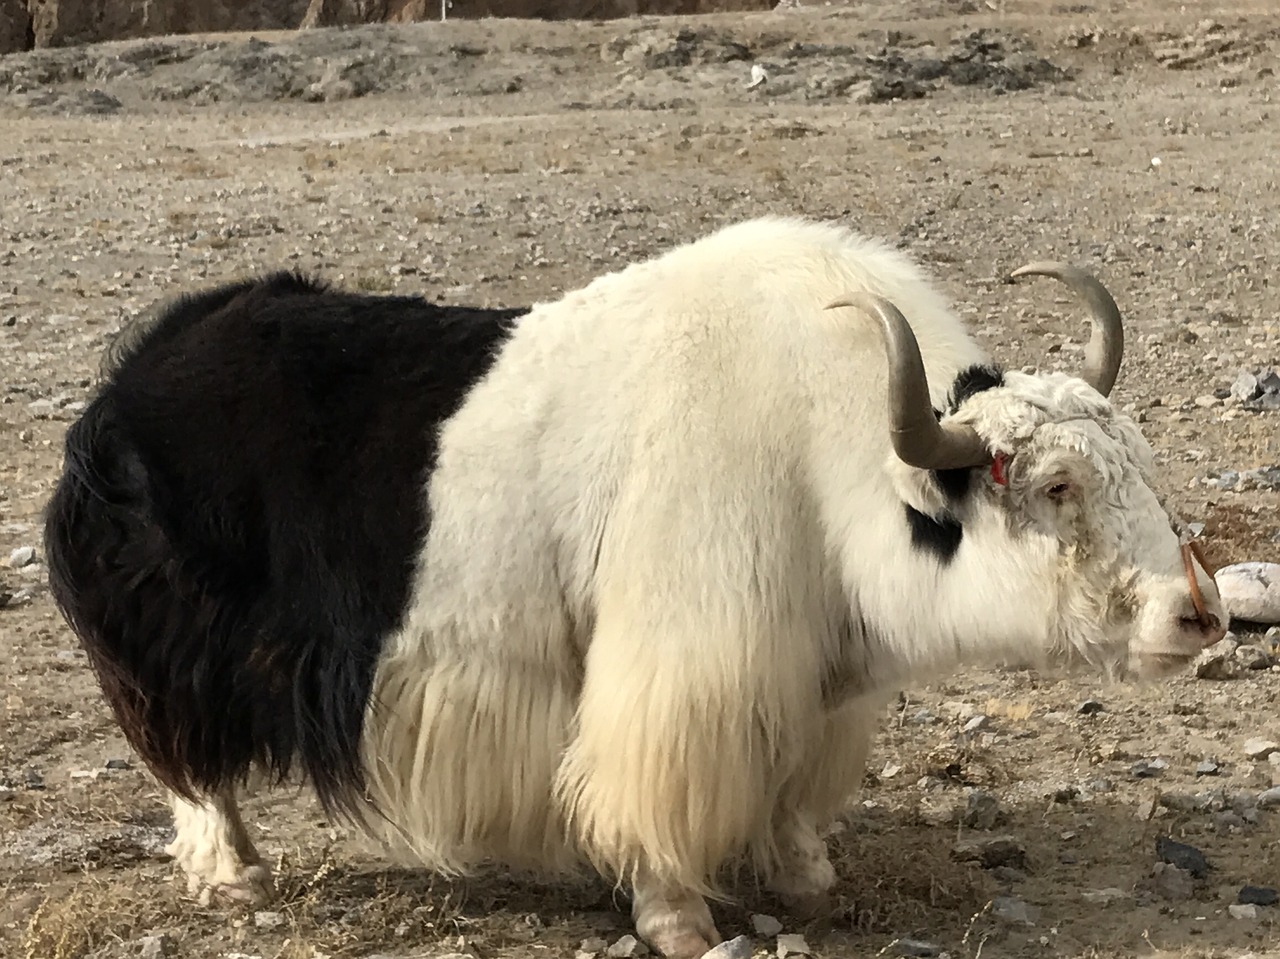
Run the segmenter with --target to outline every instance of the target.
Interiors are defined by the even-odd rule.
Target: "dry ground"
[[[1127,313],[1131,340],[1117,400],[1138,409],[1162,461],[1169,494],[1223,560],[1280,558],[1276,489],[1216,489],[1206,477],[1280,464],[1279,419],[1211,399],[1242,370],[1280,366],[1273,266],[1280,248],[1276,55],[1280,21],[1262,2],[1218,5],[983,3],[893,0],[881,4],[608,24],[457,23],[266,38],[274,49],[231,38],[120,45],[0,59],[0,554],[39,542],[39,514],[58,470],[61,436],[91,386],[102,347],[123,323],[161,298],[268,267],[301,267],[347,285],[487,304],[529,303],[735,219],[775,211],[839,218],[907,245],[932,268],[998,357],[1014,364],[1077,364],[1085,328],[1078,310],[1048,281],[1010,287],[998,278],[1026,258],[1068,256],[1100,271]],[[955,957],[1280,956],[1276,906],[1239,920],[1227,911],[1242,884],[1280,885],[1280,810],[1253,807],[1280,767],[1244,757],[1246,738],[1280,735],[1275,669],[1220,683],[1186,677],[1158,686],[1119,688],[1006,671],[974,673],[910,692],[885,718],[865,798],[837,832],[842,911],[821,923],[778,917],[822,956],[893,955],[899,935],[933,941]],[[0,955],[35,959],[137,955],[152,934],[172,956],[571,955],[582,939],[626,931],[608,890],[589,883],[544,885],[496,875],[461,884],[387,868],[301,796],[279,794],[249,803],[255,839],[286,866],[281,901],[262,917],[187,902],[161,852],[171,821],[150,778],[139,768],[107,769],[108,760],[131,760],[69,632],[54,613],[37,566],[0,570],[0,637]],[[1165,834],[1198,845],[1214,868],[1182,898],[1150,888],[1156,838]],[[957,861],[956,841],[1012,835],[1025,852],[998,869]],[[717,908],[725,935],[750,932],[750,913],[779,907],[744,887],[743,902]],[[951,821],[975,787],[999,802],[999,820]],[[1137,779],[1134,762],[1162,757],[1168,768]],[[752,61],[768,66],[769,83],[746,90]],[[1011,917],[1004,895],[1029,906],[1031,925]],[[1218,776],[1195,779],[1196,763],[1218,759]],[[972,711],[991,717],[979,732],[961,731]],[[1090,696],[1106,708],[1088,716],[1076,710]]]

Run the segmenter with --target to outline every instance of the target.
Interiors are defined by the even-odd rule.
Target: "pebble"
[[[110,759],[105,763],[105,768],[109,770],[126,770],[131,768],[131,765],[128,760],[122,759]]]
[[[1280,745],[1274,741],[1257,738],[1251,738],[1244,743],[1243,749],[1246,756],[1253,760],[1265,760],[1273,753],[1280,749]]]
[[[908,939],[898,939],[893,944],[894,953],[899,956],[908,957],[916,957],[916,959],[929,959],[940,956],[942,951],[941,946],[927,941]]]
[[[280,912],[274,911],[257,911],[254,916],[254,923],[257,928],[269,930],[278,928],[284,924],[284,917]]]
[[[609,945],[605,939],[597,937],[592,937],[582,941],[579,948],[579,952],[594,955],[605,952]]]
[[[1106,888],[1086,891],[1082,894],[1082,898],[1087,902],[1106,905],[1112,902],[1128,898],[1128,893],[1116,887],[1108,887]]]
[[[12,801],[16,793],[14,789],[4,786],[0,786],[0,802]]]
[[[621,937],[607,948],[607,955],[613,959],[631,959],[631,957],[641,957],[647,955],[649,951],[646,945],[638,940],[635,936],[627,934]]]
[[[784,934],[777,937],[777,956],[781,959],[791,955],[811,955],[811,949],[803,936],[798,934]]]
[[[1194,773],[1197,778],[1204,776],[1217,776],[1220,770],[1220,764],[1213,760],[1205,760],[1196,765]]]
[[[1025,847],[1013,836],[1000,836],[995,838],[976,840],[962,840],[953,846],[952,853],[954,858],[963,862],[978,862],[985,868],[991,869],[1000,866],[1025,867],[1027,863]]]
[[[1205,855],[1197,848],[1162,836],[1156,839],[1156,854],[1159,860],[1184,870],[1194,877],[1200,878],[1206,875],[1210,867]]]
[[[9,556],[8,563],[9,566],[16,569],[28,566],[35,562],[36,554],[36,549],[32,546],[21,546],[12,550]]]
[[[966,806],[959,818],[962,825],[973,829],[988,830],[994,827],[1003,817],[999,801],[993,794],[981,789],[971,788],[966,790]]]
[[[1081,703],[1077,709],[1077,712],[1084,715],[1094,715],[1102,712],[1106,709],[1103,704],[1095,700],[1089,699]]]
[[[1241,904],[1247,904],[1259,906],[1272,906],[1280,902],[1280,895],[1275,888],[1246,885],[1238,892],[1237,901]]]
[[[752,927],[758,935],[768,938],[774,937],[782,931],[783,927],[782,923],[774,917],[770,915],[760,914],[754,914],[751,918]]]
[[[1222,567],[1215,576],[1220,595],[1229,613],[1233,618],[1270,625],[1280,623],[1280,563],[1258,562],[1245,562]]]
[[[1012,923],[1031,926],[1035,924],[1036,912],[1032,907],[1022,900],[1011,896],[996,896],[992,902],[992,913],[997,917]]]
[[[1156,776],[1168,768],[1169,764],[1166,760],[1159,758],[1151,760],[1140,760],[1131,766],[1131,774],[1136,778],[1148,778]]]
[[[1224,639],[1200,652],[1195,660],[1195,674],[1197,678],[1213,680],[1223,680],[1235,678],[1239,673],[1239,661],[1234,658],[1239,644],[1229,633]]]
[[[1194,882],[1189,872],[1174,865],[1164,862],[1159,862],[1152,868],[1153,891],[1162,898],[1171,901],[1181,901],[1189,899],[1194,895]]]
[[[140,937],[136,942],[136,956],[140,959],[162,959],[173,954],[175,945],[174,940],[169,935],[152,935]]]
[[[1228,906],[1228,910],[1232,918],[1253,920],[1257,918],[1257,906],[1252,904],[1232,904]]]
[[[1240,645],[1235,652],[1235,657],[1246,670],[1260,670],[1269,668],[1272,664],[1272,658],[1266,651],[1259,646],[1253,645]]]
[[[751,942],[749,936],[742,935],[721,943],[703,954],[702,959],[750,959],[752,952]]]
[[[1258,807],[1263,809],[1280,808],[1280,786],[1275,786],[1261,792],[1258,797],[1257,803]]]

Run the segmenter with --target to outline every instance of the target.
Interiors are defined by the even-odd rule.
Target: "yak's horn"
[[[1091,312],[1092,334],[1086,349],[1083,379],[1104,396],[1109,396],[1117,378],[1123,357],[1124,335],[1121,314],[1112,296],[1098,279],[1084,270],[1057,261],[1042,261],[1029,264],[1014,271],[1010,276],[1042,275],[1054,278],[1063,283],[1086,302]]]
[[[888,361],[888,405],[892,443],[898,457],[910,466],[934,470],[967,468],[991,462],[991,454],[975,431],[968,427],[940,424],[934,414],[926,375],[916,339],[904,316],[889,300],[874,294],[858,293],[837,300],[825,308],[850,307],[862,310],[878,320],[883,330]]]

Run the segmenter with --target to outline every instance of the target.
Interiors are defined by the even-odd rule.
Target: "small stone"
[[[274,911],[259,911],[254,914],[254,923],[257,928],[268,930],[276,929],[284,925],[284,917],[280,912]]]
[[[1003,817],[998,799],[991,793],[978,789],[967,789],[965,809],[960,814],[960,824],[973,829],[988,830],[994,827]]]
[[[174,954],[175,941],[168,935],[152,935],[140,937],[136,942],[136,956],[140,959],[163,959]]]
[[[1239,892],[1237,898],[1238,903],[1260,906],[1272,906],[1280,902],[1280,895],[1275,888],[1246,885]]]
[[[1259,646],[1253,645],[1240,645],[1235,652],[1235,657],[1246,670],[1260,670],[1269,668],[1272,664],[1271,656]]]
[[[1220,770],[1220,766],[1215,760],[1205,760],[1196,765],[1194,773],[1197,778],[1204,776],[1217,776]]]
[[[1241,371],[1230,387],[1230,395],[1238,401],[1243,402],[1253,400],[1263,394],[1257,376],[1248,371]]]
[[[36,554],[35,548],[31,546],[21,546],[12,550],[9,556],[8,565],[12,568],[21,568],[30,565],[35,562]]]
[[[1119,888],[1111,887],[1101,889],[1091,890],[1082,893],[1082,898],[1091,903],[1106,905],[1112,902],[1128,898],[1128,894]]]
[[[1152,868],[1153,891],[1162,898],[1171,901],[1181,901],[1189,899],[1194,895],[1194,881],[1187,871],[1165,862],[1159,862]]]
[[[992,902],[992,913],[999,918],[1012,923],[1030,926],[1035,924],[1036,911],[1024,901],[1012,896],[997,896]]]
[[[1012,866],[1016,868],[1025,868],[1027,864],[1025,849],[1016,838],[1009,836],[999,836],[994,838],[978,840],[964,840],[955,844],[952,850],[953,858],[963,862],[977,862],[985,868],[991,869],[1000,866]]]
[[[613,959],[630,959],[647,955],[649,951],[646,945],[632,935],[624,935],[607,948],[607,955]]]
[[[702,959],[750,959],[752,952],[751,942],[749,936],[741,935],[730,940],[723,942],[703,954]]]
[[[605,952],[609,946],[605,939],[597,937],[592,937],[582,941],[579,948],[580,952],[596,955]]]
[[[893,944],[894,953],[899,956],[908,957],[915,957],[915,959],[928,959],[940,956],[942,950],[939,945],[925,941],[910,939],[898,939]]]
[[[105,768],[109,770],[126,770],[131,768],[131,764],[126,759],[109,759],[105,765]]]
[[[1280,786],[1274,786],[1261,792],[1258,797],[1257,802],[1257,806],[1263,809],[1280,808]]]
[[[1253,904],[1229,904],[1228,909],[1231,916],[1236,919],[1249,920],[1256,920],[1258,915],[1257,906]]]
[[[1081,703],[1077,708],[1077,712],[1083,715],[1095,715],[1104,711],[1105,709],[1104,705],[1096,700],[1089,699]]]
[[[1195,659],[1195,674],[1197,678],[1213,680],[1223,680],[1232,679],[1239,675],[1240,669],[1239,664],[1234,655],[1239,643],[1233,638],[1229,636],[1205,649]]]
[[[810,955],[810,948],[804,937],[798,934],[782,934],[777,937],[777,956],[781,959],[791,955]]]
[[[1168,768],[1168,762],[1160,757],[1152,760],[1140,760],[1131,767],[1131,773],[1136,778],[1148,778],[1157,776]]]
[[[989,724],[989,717],[983,714],[979,714],[974,716],[965,723],[963,727],[963,732],[968,733],[973,733],[986,728]]]
[[[1221,401],[1218,397],[1208,394],[1196,396],[1194,403],[1201,408],[1211,408],[1220,405]]]
[[[782,931],[783,927],[782,923],[774,917],[770,915],[760,914],[754,914],[751,918],[752,926],[757,935],[767,938],[773,937],[777,935]]]
[[[1280,749],[1280,745],[1273,741],[1259,738],[1251,738],[1244,743],[1243,749],[1245,754],[1249,759],[1257,761],[1266,759],[1273,753]]]
[[[14,797],[16,795],[15,790],[6,786],[0,786],[0,802],[11,801]]]
[[[1160,861],[1176,866],[1196,878],[1201,878],[1206,875],[1210,868],[1209,864],[1203,853],[1195,847],[1162,836],[1156,840],[1156,855]]]

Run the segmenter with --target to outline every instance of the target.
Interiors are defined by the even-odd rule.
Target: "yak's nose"
[[[1198,643],[1201,648],[1207,648],[1222,640],[1227,632],[1227,626],[1212,612],[1206,612],[1203,620],[1199,614],[1192,599],[1188,596],[1185,610],[1179,618],[1178,626],[1182,635],[1188,637],[1188,646]]]

